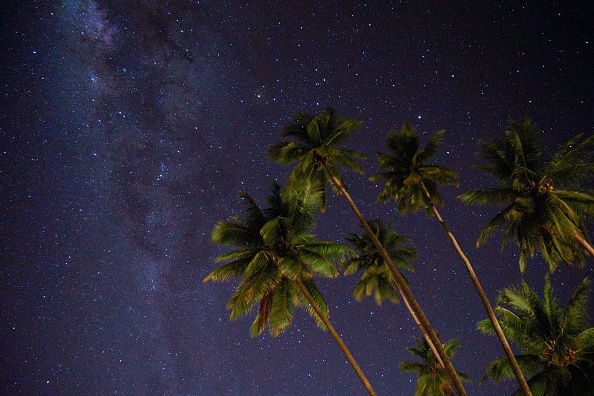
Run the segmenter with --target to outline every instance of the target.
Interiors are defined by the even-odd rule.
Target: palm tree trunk
[[[427,318],[409,288],[404,279],[392,261],[387,252],[375,235],[363,217],[352,199],[344,187],[326,165],[324,164],[326,170],[332,179],[333,182],[347,200],[353,211],[359,220],[364,230],[371,239],[378,250],[381,256],[388,265],[396,278],[395,280],[402,290],[429,336],[435,347],[445,366],[445,374],[459,396],[466,396],[465,390],[440,341],[437,335],[431,326]]]
[[[464,263],[469,274],[482,302],[490,320],[492,322],[494,330],[498,338],[511,365],[521,391],[524,396],[532,396],[530,389],[518,364],[506,338],[503,332],[492,308],[469,261],[461,249],[457,241],[440,215],[436,207],[432,202],[431,195],[422,181],[420,184],[435,216],[444,229],[456,251]]]
[[[579,232],[576,232],[574,236],[576,240],[584,246],[584,247],[593,258],[594,256],[594,249],[582,236]]]
[[[304,285],[301,280],[297,277],[296,282],[318,316],[326,326],[344,354],[358,376],[369,395],[376,396],[376,394],[352,355],[340,337],[331,324],[327,316],[322,311]]]
[[[393,287],[396,289],[407,308],[410,314],[423,336],[439,363],[442,368],[445,368],[443,362],[431,340],[428,336],[425,330],[413,310],[401,289],[396,282],[392,280]]]

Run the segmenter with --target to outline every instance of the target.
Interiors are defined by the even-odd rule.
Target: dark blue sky
[[[521,281],[514,248],[501,253],[497,237],[478,249],[474,247],[480,229],[497,208],[462,207],[456,194],[493,183],[473,168],[479,139],[499,137],[509,120],[531,117],[540,129],[548,152],[577,133],[591,134],[594,128],[594,43],[592,6],[550,2],[459,2],[455,5],[439,5],[432,1],[398,2],[301,2],[183,1],[179,2],[70,0],[58,2],[15,2],[1,7],[2,35],[0,139],[2,248],[0,278],[2,341],[0,387],[3,394],[346,395],[364,393],[360,383],[329,334],[318,329],[304,311],[298,310],[291,328],[277,338],[248,336],[252,315],[230,323],[225,307],[235,284],[201,283],[222,250],[208,241],[214,223],[240,211],[239,193],[247,192],[262,203],[274,179],[283,182],[289,170],[266,159],[265,151],[296,111],[316,113],[331,105],[342,115],[365,121],[349,146],[366,154],[365,175],[343,174],[364,215],[394,220],[396,232],[410,236],[420,254],[409,277],[413,291],[443,340],[456,337],[462,345],[452,363],[475,381],[465,388],[474,395],[506,394],[516,389],[514,383],[478,385],[488,362],[503,355],[496,339],[476,332],[476,322],[486,317],[464,268],[436,221],[421,214],[396,215],[392,204],[376,204],[380,188],[367,180],[378,168],[373,154],[382,150],[387,131],[410,121],[424,137],[445,128],[445,142],[437,161],[460,172],[460,189],[442,189],[446,205],[441,212],[471,260],[491,302],[501,288]],[[375,306],[373,300],[357,303],[351,296],[356,277],[318,281],[331,310],[329,316],[378,394],[412,395],[416,377],[398,371],[398,362],[413,359],[406,350],[419,335],[402,305]],[[342,197],[330,195],[327,212],[319,217],[318,237],[339,240],[359,228]],[[551,279],[564,300],[583,277],[593,274],[591,257],[585,269],[560,268]],[[541,291],[546,265],[535,257],[523,278]]]

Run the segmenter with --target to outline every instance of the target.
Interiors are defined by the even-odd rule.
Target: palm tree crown
[[[516,241],[520,247],[519,263],[521,272],[525,270],[528,257],[533,257],[538,250],[548,264],[551,271],[555,270],[560,262],[582,266],[586,262],[578,244],[594,255],[582,218],[594,215],[594,191],[580,188],[580,184],[590,179],[594,173],[593,153],[594,135],[586,139],[579,135],[558,148],[547,161],[543,161],[542,149],[536,129],[529,119],[522,124],[511,121],[504,138],[488,143],[481,141],[480,155],[485,163],[476,167],[497,178],[500,187],[470,190],[459,197],[468,204],[507,204],[504,208],[486,224],[477,240],[477,246],[485,242],[489,235],[498,228],[503,230],[502,247],[509,241]]]
[[[497,310],[501,326],[509,338],[518,344],[522,352],[515,357],[525,373],[532,376],[528,383],[534,395],[594,395],[594,328],[588,328],[588,297],[591,291],[591,281],[587,278],[581,282],[564,308],[558,304],[547,274],[544,290],[544,299],[540,299],[536,292],[523,281],[521,285],[504,289],[499,296]],[[508,361],[505,357],[489,363],[488,371],[483,380],[490,378],[496,382],[512,376]],[[485,333],[492,333],[492,325],[490,321],[484,320],[477,325]]]
[[[304,306],[315,319],[320,327],[325,327],[295,282],[300,280],[318,304],[324,314],[328,314],[328,308],[312,278],[314,274],[335,278],[338,274],[333,262],[353,253],[351,249],[345,245],[331,242],[316,241],[310,233],[315,221],[315,210],[317,199],[309,195],[298,197],[293,193],[283,198],[279,185],[275,183],[271,194],[267,199],[268,207],[262,210],[248,194],[241,194],[245,207],[245,215],[217,223],[213,230],[211,238],[214,243],[234,246],[238,249],[220,255],[215,261],[227,263],[210,273],[205,279],[221,281],[237,277],[242,278],[226,307],[231,309],[231,320],[249,312],[255,304],[259,303],[258,312],[249,332],[252,336],[261,334],[267,323],[271,334],[275,336],[287,329],[291,322],[293,306]]]
[[[390,154],[378,154],[379,168],[385,171],[372,176],[369,180],[378,181],[383,181],[385,184],[383,192],[378,196],[379,200],[385,202],[394,197],[398,210],[402,213],[406,213],[410,209],[416,213],[424,205],[428,217],[434,216],[430,205],[443,205],[443,201],[436,184],[451,185],[458,185],[458,174],[454,171],[443,166],[429,163],[441,145],[444,131],[439,131],[431,135],[425,147],[420,149],[418,136],[413,128],[406,123],[400,130],[393,130],[389,132],[386,141]],[[427,189],[430,198],[423,192],[422,184]]]
[[[421,360],[421,362],[410,362],[404,361],[400,363],[400,370],[404,372],[416,372],[418,375],[414,396],[437,396],[454,395],[451,389],[442,367],[426,341],[417,339],[417,347],[407,349],[414,356]],[[456,339],[453,339],[444,344],[444,348],[449,359],[454,356],[456,350],[460,345]],[[466,381],[471,381],[467,375],[458,371],[457,373],[460,379]]]
[[[358,271],[363,271],[362,276],[355,289],[353,295],[359,301],[368,296],[375,290],[374,297],[378,305],[386,298],[395,303],[399,301],[398,294],[394,288],[396,282],[390,269],[370,237],[365,234],[348,234],[346,239],[360,255],[350,258],[342,263],[341,267],[345,268],[345,275],[353,274]],[[391,230],[391,221],[386,225],[379,218],[368,222],[375,235],[384,247],[395,264],[413,271],[414,269],[409,260],[416,258],[416,249],[412,246],[401,246],[409,241],[408,237],[398,234]]]
[[[336,166],[346,166],[362,174],[363,170],[356,160],[365,158],[361,153],[340,147],[347,141],[350,136],[362,123],[351,118],[339,118],[333,108],[328,108],[318,115],[314,116],[298,113],[292,122],[283,129],[283,139],[270,147],[268,153],[271,158],[286,165],[298,162],[287,181],[287,187],[289,191],[298,191],[304,188],[321,191],[319,206],[323,212],[326,206],[325,186],[335,178],[346,188]],[[335,186],[335,192],[340,192]]]

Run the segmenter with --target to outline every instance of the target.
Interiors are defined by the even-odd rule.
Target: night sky
[[[435,161],[460,172],[460,188],[442,188],[446,204],[440,211],[467,254],[492,303],[499,289],[521,281],[515,248],[500,252],[498,235],[475,249],[478,232],[498,208],[464,207],[455,196],[470,189],[494,184],[474,168],[479,141],[500,137],[508,120],[530,117],[542,132],[547,152],[578,133],[594,131],[594,7],[573,2],[457,2],[355,2],[133,1],[72,0],[55,2],[3,2],[0,7],[1,81],[0,141],[1,247],[0,286],[1,311],[0,394],[135,395],[363,395],[363,387],[328,332],[319,330],[303,308],[297,310],[290,330],[274,339],[267,333],[251,339],[248,332],[254,313],[231,323],[225,306],[236,283],[201,282],[216,266],[213,258],[226,251],[208,241],[214,223],[241,212],[239,193],[250,193],[262,206],[274,179],[283,184],[290,170],[267,159],[266,150],[297,111],[316,114],[331,105],[343,116],[365,121],[348,146],[365,154],[365,174],[342,173],[364,216],[394,220],[394,231],[410,236],[419,253],[414,273],[406,273],[416,297],[444,342],[455,337],[462,343],[452,364],[474,380],[465,389],[473,395],[511,394],[516,381],[478,386],[489,361],[504,355],[497,340],[474,329],[486,314],[463,266],[436,220],[418,214],[398,215],[392,203],[376,203],[382,187],[367,180],[378,171],[375,152],[382,151],[387,131],[411,122],[425,141],[429,134],[445,128],[444,146]],[[398,371],[399,361],[415,359],[406,351],[420,335],[402,304],[376,306],[372,298],[358,304],[351,295],[358,277],[317,280],[330,308],[330,318],[379,395],[412,395],[416,376]],[[330,193],[327,212],[318,217],[317,237],[337,241],[360,228],[343,198]],[[594,275],[591,257],[585,269],[560,268],[551,279],[563,301],[584,277]],[[547,266],[538,257],[530,262],[524,279],[541,293]]]

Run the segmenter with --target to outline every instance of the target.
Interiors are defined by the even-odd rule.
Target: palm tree
[[[594,395],[594,327],[588,328],[588,298],[591,291],[591,281],[587,278],[580,283],[564,308],[559,305],[555,297],[547,274],[544,289],[544,299],[540,299],[536,292],[523,281],[521,285],[504,289],[499,296],[497,310],[501,325],[508,337],[520,347],[522,353],[517,356],[517,360],[527,374],[532,375],[528,383],[534,395],[567,396]],[[497,383],[502,379],[511,378],[511,373],[508,360],[502,357],[490,363],[486,374],[481,383],[489,377]],[[492,333],[492,325],[487,319],[478,323],[479,329],[486,333]]]
[[[344,275],[354,274],[359,271],[363,271],[363,275],[357,285],[353,294],[357,301],[369,296],[375,291],[374,298],[379,306],[386,298],[397,304],[399,300],[398,295],[394,288],[395,282],[393,275],[371,240],[366,234],[360,235],[351,233],[345,238],[355,249],[359,255],[342,262],[341,267],[345,269]],[[379,218],[367,222],[388,253],[394,263],[404,268],[415,271],[409,260],[416,258],[416,249],[412,246],[401,246],[409,241],[408,237],[398,234],[390,229],[393,223],[389,222],[386,226]]]
[[[367,234],[348,234],[345,239],[352,245],[359,254],[341,263],[341,267],[345,269],[344,275],[354,274],[359,271],[364,271],[353,293],[358,302],[374,293],[375,302],[380,305],[386,298],[395,303],[399,302],[399,295],[405,304],[411,316],[443,368],[443,363],[433,344],[395,279],[385,260],[381,256],[377,248]],[[415,271],[409,260],[416,258],[416,249],[412,246],[401,246],[409,241],[408,237],[398,234],[391,230],[392,223],[385,224],[378,218],[368,222],[376,237],[385,248],[393,262],[401,267]]]
[[[426,146],[420,150],[418,136],[413,128],[409,125],[404,125],[400,131],[394,129],[388,134],[386,142],[391,154],[378,154],[379,167],[384,171],[371,177],[371,180],[385,182],[384,190],[379,196],[379,200],[384,202],[394,197],[398,211],[405,213],[411,208],[414,213],[424,206],[428,217],[435,216],[443,228],[466,268],[477,291],[490,320],[493,322],[497,336],[506,354],[511,361],[516,377],[525,396],[531,394],[519,366],[514,360],[513,353],[501,329],[498,325],[494,312],[469,261],[461,249],[457,241],[435,206],[444,202],[436,185],[457,185],[457,172],[443,166],[430,163],[431,158],[436,154],[442,143],[443,130],[431,135]]]
[[[400,370],[404,372],[416,372],[418,376],[414,396],[445,396],[454,395],[449,385],[443,369],[433,352],[429,347],[426,340],[421,341],[417,339],[417,346],[414,348],[407,348],[410,353],[421,360],[421,362],[410,362],[404,361],[400,363]],[[452,358],[460,344],[455,338],[443,345],[448,357]],[[467,375],[458,371],[457,373],[460,379],[466,381],[471,381]]]
[[[335,191],[344,196],[358,219],[366,234],[370,237],[392,272],[396,280],[438,351],[439,355],[444,362],[448,376],[458,395],[466,395],[465,391],[443,349],[438,337],[402,276],[354,203],[338,170],[337,166],[346,166],[358,172],[364,172],[356,160],[365,157],[360,153],[340,147],[345,143],[352,132],[358,128],[361,123],[351,119],[338,118],[333,108],[329,108],[316,117],[299,113],[294,120],[283,129],[283,139],[278,143],[272,145],[268,152],[271,158],[283,164],[297,163],[288,180],[287,189],[296,192],[308,190],[321,193],[320,208],[323,212],[326,205],[326,184],[331,183]]]
[[[485,242],[489,235],[498,228],[503,230],[502,248],[508,241],[516,241],[520,248],[519,263],[521,273],[525,270],[527,258],[539,251],[553,273],[561,261],[569,265],[584,266],[585,259],[579,246],[594,257],[594,251],[582,219],[585,216],[594,216],[594,191],[580,188],[581,183],[589,181],[594,173],[593,153],[594,135],[584,140],[582,135],[578,135],[557,149],[548,161],[542,161],[542,149],[535,126],[527,119],[522,124],[511,121],[504,138],[488,143],[481,141],[481,157],[486,163],[476,167],[497,178],[500,187],[471,190],[459,196],[468,204],[507,204],[484,228],[477,241],[477,247]]]
[[[332,242],[318,241],[309,233],[315,223],[315,210],[318,199],[308,194],[283,196],[279,185],[275,183],[272,192],[267,200],[268,207],[262,210],[248,194],[241,195],[245,205],[245,215],[217,223],[213,230],[211,238],[214,243],[233,246],[238,249],[220,255],[215,261],[226,263],[209,274],[204,281],[216,280],[223,281],[232,278],[242,278],[227,305],[231,312],[231,321],[247,313],[259,302],[257,315],[250,329],[250,336],[260,335],[268,323],[270,334],[275,336],[286,330],[292,321],[294,306],[304,306],[321,328],[329,330],[370,395],[376,395],[369,382],[329,321],[327,305],[313,280],[315,274],[333,278],[339,274],[333,263],[354,252],[348,246]]]

